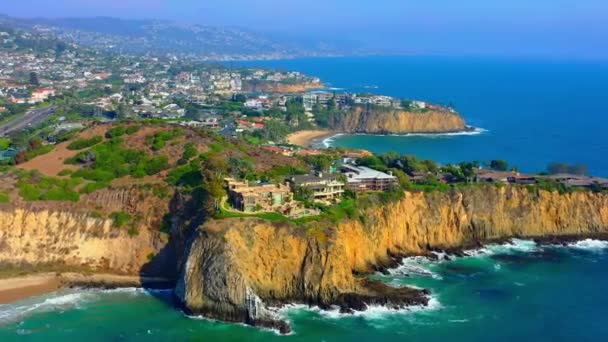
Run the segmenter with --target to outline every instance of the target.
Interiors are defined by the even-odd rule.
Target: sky
[[[341,39],[360,42],[370,48],[389,49],[400,52],[465,55],[546,56],[608,59],[608,0],[17,0],[0,0],[0,13],[24,17],[108,16],[139,19],[167,19],[200,24],[236,26],[258,31],[305,36],[313,38]]]

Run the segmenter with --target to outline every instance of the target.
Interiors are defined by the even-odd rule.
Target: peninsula
[[[154,279],[175,285],[175,295],[185,312],[223,320],[290,331],[289,325],[270,308],[287,303],[300,303],[324,308],[339,307],[342,312],[361,311],[373,303],[395,308],[427,304],[430,291],[389,286],[364,276],[397,264],[404,255],[426,255],[435,250],[459,250],[513,237],[560,240],[605,236],[608,232],[608,181],[601,178],[527,175],[505,170],[504,162],[492,161],[489,171],[472,163],[444,166],[406,156],[373,156],[347,150],[327,150],[320,154],[298,153],[289,156],[281,151],[254,146],[242,140],[226,138],[209,130],[166,124],[125,122],[118,124],[95,124],[26,162],[2,170],[0,214],[0,263],[16,269],[24,267],[30,271],[116,275],[124,278],[101,277],[63,284],[115,286],[139,284],[132,279]],[[354,164],[342,164],[343,158],[355,159]],[[38,171],[31,171],[33,165],[40,165]]]

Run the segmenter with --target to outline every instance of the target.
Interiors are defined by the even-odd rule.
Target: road
[[[0,136],[3,136],[9,133],[27,128],[28,127],[33,126],[43,121],[55,112],[56,107],[53,106],[43,108],[30,110],[25,114],[18,118],[17,118],[10,122],[0,126]]]

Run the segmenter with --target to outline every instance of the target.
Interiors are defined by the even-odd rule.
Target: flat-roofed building
[[[316,174],[291,176],[289,179],[289,183],[290,183],[294,192],[300,187],[304,188],[308,188],[312,190],[314,201],[329,201],[339,199],[345,193],[345,183],[340,180],[340,176],[336,174],[325,174],[320,172],[314,173]]]
[[[347,186],[354,191],[384,191],[389,189],[397,184],[397,178],[391,174],[389,174],[363,166],[357,166],[349,164],[343,164],[340,171],[346,176],[347,182]]]

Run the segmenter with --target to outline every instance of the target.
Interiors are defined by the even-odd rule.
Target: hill
[[[265,34],[235,27],[221,27],[192,24],[183,24],[175,22],[158,20],[130,20],[106,17],[86,18],[66,18],[50,19],[46,18],[20,19],[4,16],[0,18],[0,24],[50,33],[61,39],[88,47],[115,53],[163,55],[167,54],[196,56],[206,59],[218,60],[227,59],[270,58],[301,56],[327,56],[341,54],[351,49],[353,45],[347,46],[331,42]]]

